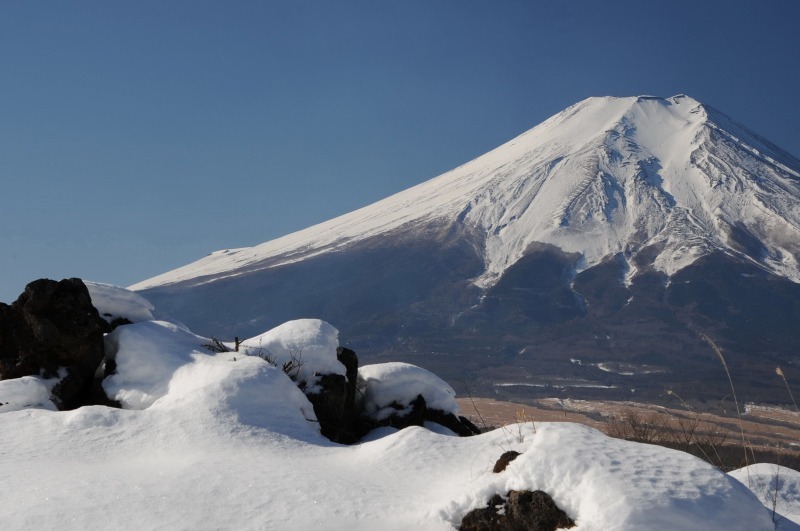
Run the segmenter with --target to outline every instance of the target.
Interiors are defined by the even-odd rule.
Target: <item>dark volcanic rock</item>
[[[342,347],[337,347],[337,359],[346,367],[346,376],[335,374],[326,374],[321,376],[318,383],[319,390],[314,393],[308,393],[307,398],[311,402],[320,425],[321,433],[331,441],[346,444],[353,444],[358,439],[358,430],[356,426],[357,415],[355,401],[355,393],[358,371],[358,359],[355,351]]]
[[[406,408],[396,402],[390,405],[398,412],[380,420],[361,417],[361,432],[362,436],[372,429],[387,426],[402,429],[411,426],[423,426],[426,421],[433,422],[443,426],[461,436],[477,435],[481,432],[476,426],[464,417],[458,417],[452,414],[436,409],[428,408],[424,398],[420,393]]]
[[[505,527],[501,527],[501,521],[506,503],[504,499],[499,495],[495,495],[488,501],[488,507],[472,510],[463,517],[459,530],[462,531],[488,531],[504,529],[509,529]]]
[[[21,315],[8,305],[0,303],[0,379],[8,379],[37,374],[40,368],[34,361],[32,356],[24,356],[25,349],[33,343],[33,334]]]
[[[107,327],[92,304],[88,290],[80,279],[74,278],[60,281],[41,279],[27,285],[23,294],[10,306],[0,304],[0,378],[6,379],[39,374],[45,377],[57,377],[61,368],[66,369],[66,374],[53,390],[53,397],[61,409],[69,409],[83,405],[90,395],[95,372],[104,358],[103,334]]]
[[[550,496],[542,491],[510,491],[505,501],[500,495],[493,496],[489,501],[489,506],[481,509],[476,509],[465,515],[459,528],[463,531],[554,531],[558,529],[570,528],[575,526],[575,522],[568,517],[564,511],[558,508]]]
[[[325,374],[320,377],[318,384],[319,392],[305,394],[314,408],[315,414],[319,422],[322,435],[334,442],[349,444],[355,442],[356,438],[355,429],[355,408],[352,396],[348,391],[349,384],[344,376],[337,374]]]
[[[353,391],[354,393],[358,374],[358,357],[354,351],[345,347],[337,347],[337,360],[345,366],[346,370],[346,377],[349,384],[353,386]]]
[[[521,453],[514,451],[508,451],[503,453],[494,466],[493,471],[495,473],[499,473],[503,471],[507,468],[508,464],[517,458]]]
[[[481,434],[480,429],[465,417],[461,416],[457,416],[451,413],[446,413],[440,410],[427,408],[426,420],[439,424],[449,429],[460,436],[469,436]]]

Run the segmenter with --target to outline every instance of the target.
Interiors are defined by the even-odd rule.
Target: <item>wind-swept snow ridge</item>
[[[199,283],[297,261],[345,247],[374,236],[416,232],[463,225],[482,238],[485,271],[474,282],[488,288],[536,242],[555,245],[566,252],[581,254],[580,269],[593,266],[611,255],[621,255],[628,263],[628,281],[643,265],[671,275],[715,250],[754,262],[769,271],[800,283],[800,161],[720,113],[685,95],[665,99],[653,97],[589,98],[570,107],[495,150],[438,177],[366,207],[315,226],[254,247],[220,251],[191,264],[132,286],[137,290],[185,281]],[[637,255],[647,248],[649,260],[637,260]]]

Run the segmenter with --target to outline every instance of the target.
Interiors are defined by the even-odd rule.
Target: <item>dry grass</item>
[[[785,456],[784,464],[800,458],[800,413],[790,410],[771,407],[749,406],[741,413],[741,422],[736,418],[710,413],[703,413],[668,407],[630,402],[566,400],[552,398],[536,400],[525,405],[482,398],[458,399],[463,415],[476,420],[475,413],[469,413],[477,407],[488,427],[499,427],[517,422],[522,407],[527,418],[535,418],[536,422],[574,422],[590,426],[606,433],[613,430],[614,419],[621,419],[634,414],[647,421],[651,425],[659,424],[669,431],[670,446],[685,451],[690,450],[694,440],[703,458],[715,464],[732,459],[729,455],[723,460],[720,448],[724,447],[728,455],[734,448],[739,448],[738,461],[742,458],[740,446],[730,444],[740,438],[743,431],[747,440],[750,454],[747,461],[752,461],[752,456],[767,453],[778,453]]]

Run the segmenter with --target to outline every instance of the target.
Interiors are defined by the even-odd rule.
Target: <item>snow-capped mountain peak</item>
[[[131,287],[140,289],[186,281],[200,283],[297,261],[350,246],[374,236],[391,237],[462,227],[479,238],[486,270],[473,281],[480,287],[490,287],[538,241],[581,256],[576,268],[588,268],[611,256],[620,256],[628,262],[627,279],[632,280],[640,266],[650,267],[671,275],[715,250],[756,263],[769,271],[800,283],[800,162],[721,113],[683,94],[665,99],[648,96],[619,98],[595,97],[577,103],[507,143],[447,173],[361,209],[298,232],[254,247],[216,252],[196,262]],[[636,259],[645,249],[649,260]]]

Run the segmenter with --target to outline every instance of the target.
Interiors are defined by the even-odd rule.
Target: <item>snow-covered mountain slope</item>
[[[714,251],[736,256],[793,281],[800,282],[800,162],[721,113],[683,94],[668,99],[652,97],[590,98],[572,106],[495,150],[440,176],[371,205],[307,229],[254,247],[218,251],[194,263],[131,286],[139,290],[186,281],[196,284],[294,262],[350,246],[372,237],[448,229],[459,223],[480,237],[486,270],[473,281],[480,287],[490,287],[537,242],[546,243],[583,256],[577,268],[586,269],[615,254],[628,262],[627,281],[631,280],[643,262],[636,257],[647,249],[646,266],[671,275]]]

